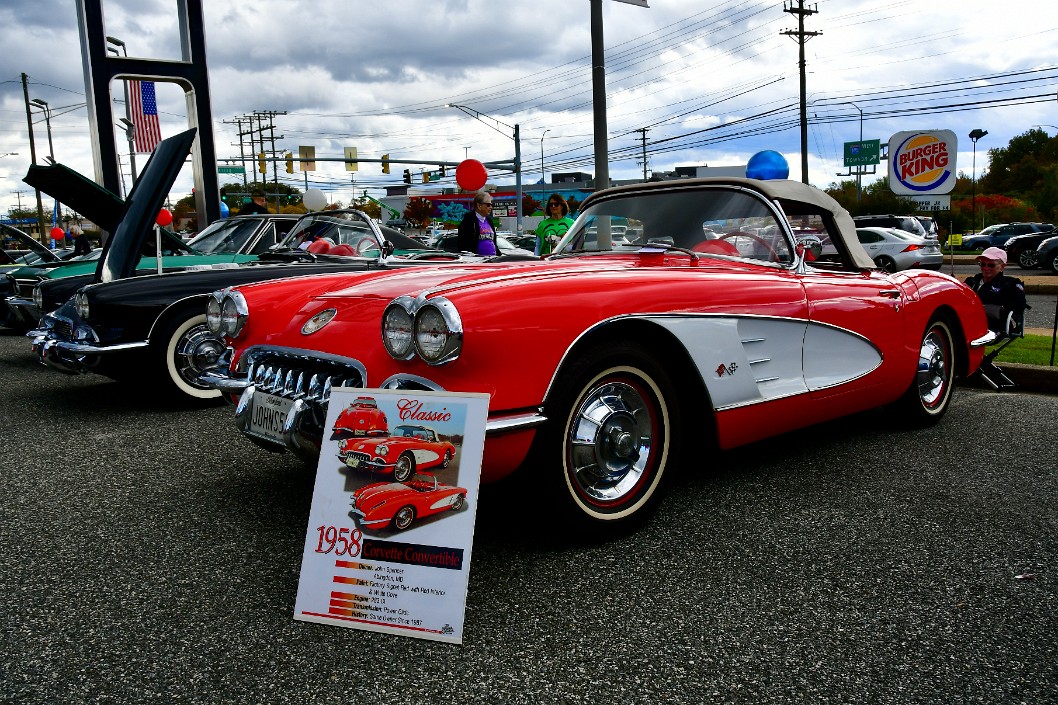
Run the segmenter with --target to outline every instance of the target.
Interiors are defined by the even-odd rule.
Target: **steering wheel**
[[[378,244],[374,238],[368,237],[362,237],[354,243],[351,243],[351,245],[357,255],[362,256],[367,252],[380,249]]]
[[[727,240],[736,237],[746,237],[753,240],[762,246],[767,250],[772,261],[777,263],[781,261],[778,254],[770,244],[762,238],[754,234],[744,231],[734,231],[717,238],[720,240]]]

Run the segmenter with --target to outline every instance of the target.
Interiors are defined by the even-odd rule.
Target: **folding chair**
[[[979,374],[984,381],[995,390],[1010,389],[1017,385],[996,365],[994,361],[1001,351],[1016,340],[1024,337],[1024,312],[1017,313],[1010,311],[1004,316],[997,306],[995,311],[990,310],[992,306],[985,305],[989,318],[990,328],[1000,334],[990,349],[986,354],[979,368]]]

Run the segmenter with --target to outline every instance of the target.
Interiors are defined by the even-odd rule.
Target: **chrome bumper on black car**
[[[29,327],[36,326],[43,316],[43,311],[36,305],[32,299],[23,298],[18,296],[11,296],[4,300],[7,305],[9,313],[13,320],[20,325]]]
[[[79,326],[71,319],[53,314],[48,314],[40,320],[40,327],[25,334],[32,339],[31,347],[41,363],[69,374],[91,372],[98,357],[148,348],[149,344],[147,340],[112,344],[100,344],[95,338],[95,333],[88,326]]]

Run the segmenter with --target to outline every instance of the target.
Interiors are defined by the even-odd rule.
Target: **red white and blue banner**
[[[129,91],[131,106],[130,112],[134,126],[134,141],[136,152],[141,153],[149,153],[154,151],[161,139],[155,88],[155,83],[151,81],[130,80]]]

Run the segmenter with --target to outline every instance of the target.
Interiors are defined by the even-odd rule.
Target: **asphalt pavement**
[[[602,544],[543,538],[551,513],[534,505],[533,468],[515,484],[482,488],[462,646],[294,621],[293,609],[314,473],[288,455],[272,455],[247,443],[234,429],[232,408],[182,409],[161,404],[145,388],[129,389],[93,376],[68,377],[37,366],[21,336],[0,336],[0,388],[4,388],[0,584],[7,605],[0,621],[0,702],[5,703],[509,703],[1058,703],[1058,470],[1056,464],[1058,396],[959,388],[946,420],[928,431],[903,431],[879,410],[724,454],[701,449],[649,523],[633,534]]]

